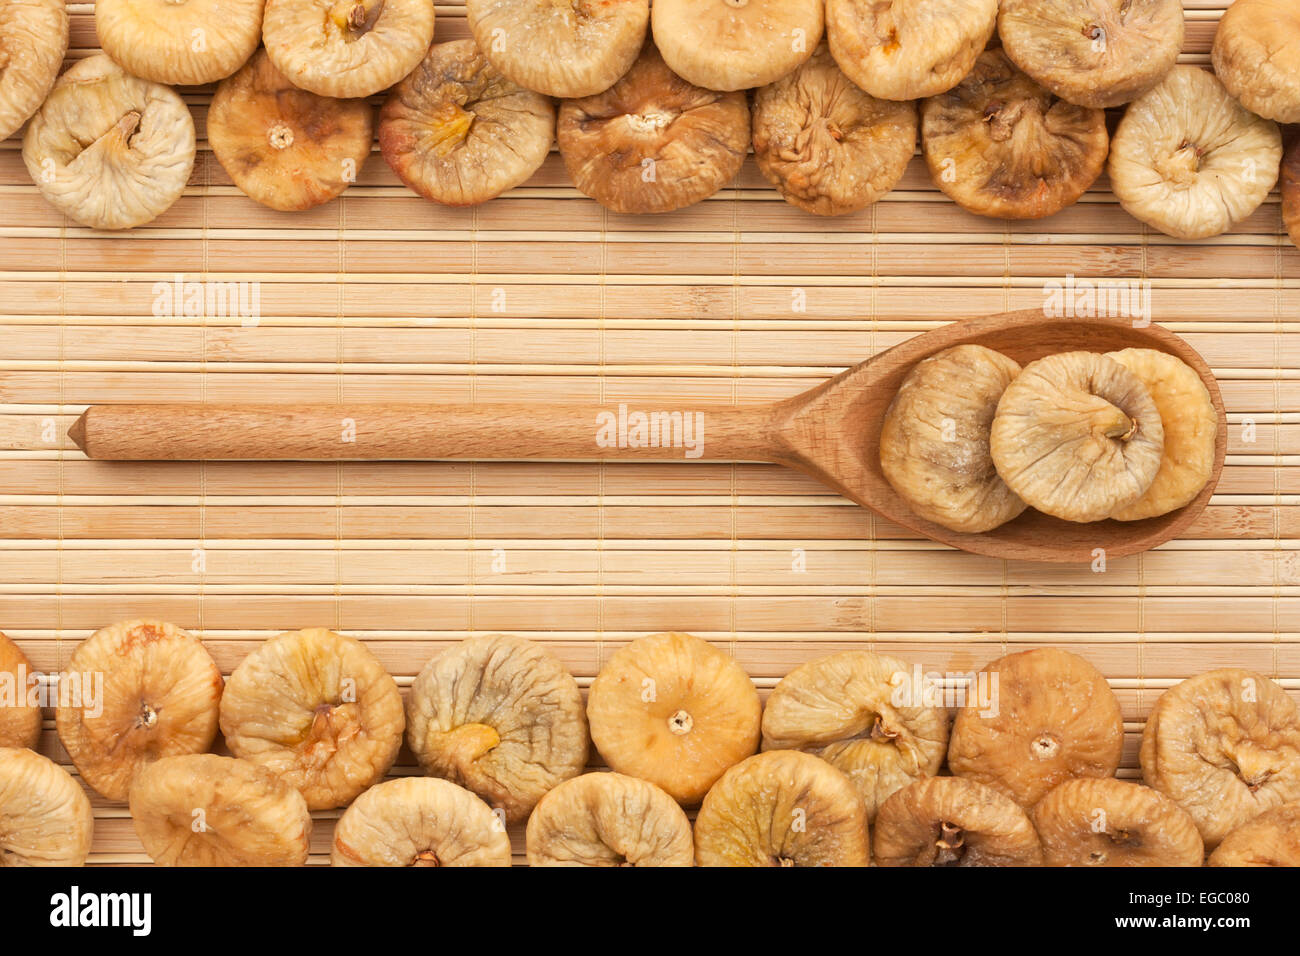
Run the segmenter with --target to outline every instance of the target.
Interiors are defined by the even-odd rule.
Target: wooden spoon
[[[998,558],[1061,562],[1090,562],[1099,548],[1110,558],[1146,551],[1176,536],[1197,518],[1211,497],[1223,467],[1227,438],[1226,412],[1214,375],[1201,357],[1179,337],[1156,326],[1136,328],[1126,319],[1048,319],[1037,309],[956,322],[915,337],[789,399],[769,404],[704,406],[664,401],[661,408],[570,404],[107,405],[90,407],[69,430],[70,437],[90,458],[108,460],[646,460],[759,461],[779,463],[810,474],[835,491],[924,536],[964,550]],[[1136,522],[1072,523],[1031,510],[993,531],[977,534],[955,532],[916,516],[883,476],[878,449],[883,416],[907,373],[923,358],[963,342],[979,344],[1007,354],[1022,365],[1052,353],[1081,350],[1105,352],[1131,347],[1156,349],[1176,356],[1200,374],[1219,415],[1215,464],[1210,481],[1191,504],[1165,515]],[[662,412],[658,444],[636,447],[638,413]]]

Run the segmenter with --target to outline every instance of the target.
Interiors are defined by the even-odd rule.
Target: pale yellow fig
[[[1210,866],[1247,867],[1300,867],[1300,802],[1291,802],[1268,810],[1230,831],[1210,856],[1208,862]]]
[[[964,777],[925,777],[895,792],[881,807],[875,821],[873,850],[877,866],[947,867],[1040,866],[1043,858],[1040,842],[1032,822],[1021,807],[1003,794]]]
[[[12,866],[47,867],[81,867],[91,848],[94,824],[92,809],[86,794],[74,778],[51,760],[28,749],[0,747],[0,868]]]
[[[1048,793],[1033,807],[1032,818],[1043,846],[1045,859],[1048,866],[1121,867],[1201,866],[1204,859],[1203,842],[1191,817],[1179,806],[1159,792],[1136,783],[1109,778],[1079,778],[1067,780]]]
[[[102,50],[129,72],[146,80],[173,85],[197,85],[214,82],[235,73],[252,55],[261,40],[264,0],[95,0],[94,9],[96,33]]]
[[[0,748],[36,748],[41,733],[42,715],[39,703],[39,678],[23,651],[0,631]]]
[[[55,82],[69,45],[70,22],[64,0],[0,0],[0,141],[11,135],[39,108]]]

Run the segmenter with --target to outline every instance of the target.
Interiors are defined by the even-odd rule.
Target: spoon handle
[[[656,410],[637,404],[558,404],[536,403],[462,404],[351,403],[316,405],[203,404],[93,405],[69,428],[69,437],[94,460],[510,460],[774,461],[780,459],[774,405],[680,405],[675,409]]]

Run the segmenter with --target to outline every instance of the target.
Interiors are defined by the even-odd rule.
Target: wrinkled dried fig
[[[424,777],[409,777],[380,783],[361,794],[343,814],[335,828],[331,856],[332,866],[409,867],[510,867],[512,849],[503,822],[478,796],[446,780]]]
[[[193,119],[180,97],[168,87],[131,76],[102,53],[80,61],[63,74],[29,124],[23,140],[23,160],[41,195],[56,209],[82,225],[98,229],[124,229],[147,223],[163,213],[182,195],[195,161],[196,143]]]
[[[552,654],[534,642],[508,635],[495,634],[472,637],[432,657],[414,681],[407,703],[408,742],[425,771],[465,787],[505,813],[508,823],[524,820],[540,798],[560,782],[581,773],[589,751],[587,724],[577,683]]]
[[[1199,867],[1205,858],[1202,840],[1191,817],[1173,801],[1149,787],[1112,778],[1070,779],[1049,792],[1033,809],[1032,818],[1042,843],[1046,863],[1051,866],[1136,867],[1166,866]]]
[[[1300,248],[1300,138],[1298,138],[1285,157],[1282,169],[1282,208],[1283,218],[1291,239],[1296,246]]]
[[[1300,712],[1284,690],[1269,678],[1243,669],[1225,668],[1207,672],[1177,684],[1159,697],[1145,725],[1139,759],[1146,783],[1170,797],[1191,814],[1208,848],[1216,847],[1228,832],[1271,808],[1300,799]]]
[[[69,45],[70,22],[64,0],[0,0],[0,141],[12,135],[40,106],[54,84]]]
[[[631,69],[605,93],[561,103],[556,138],[570,178],[580,191],[618,213],[661,213],[692,205],[716,193],[739,173],[750,144],[750,118],[745,93],[717,93],[688,83],[670,70],[654,46],[648,43]]]
[[[603,866],[692,867],[694,854],[691,825],[684,811],[667,792],[647,781],[612,772],[585,774],[563,782],[543,797],[529,818],[526,834],[528,864],[532,866]]]
[[[1213,42],[1212,59],[1216,74],[1231,94],[1247,109],[1262,117],[1286,124],[1300,123],[1300,7],[1292,0],[1235,0],[1221,16]]]
[[[132,781],[142,769],[160,758],[208,751],[215,737],[223,685],[220,671],[200,640],[170,623],[151,621],[127,621],[101,629],[76,648],[60,678],[60,699],[55,724],[61,741],[85,782],[109,800],[126,801]]]
[[[616,652],[602,668],[590,687],[587,712],[594,744],[611,769],[655,783],[681,803],[697,804],[724,771],[759,748],[761,706],[756,689],[744,670],[727,654],[690,634],[662,633],[641,638]]]
[[[1208,860],[1209,866],[1246,867],[1300,867],[1300,802],[1292,802],[1266,811],[1239,826],[1227,834]]]
[[[1140,499],[1151,485],[1159,469],[1164,446],[1163,426],[1154,400],[1140,379],[1113,359],[1093,352],[1071,352],[1050,356],[1029,364],[1006,390],[999,403],[990,434],[990,451],[1000,476],[1027,504],[1045,513],[1074,522],[1099,521]]]
[[[380,113],[379,142],[385,159],[405,184],[426,198],[450,205],[464,206],[484,202],[528,180],[544,161],[554,138],[555,109],[549,100],[506,79],[468,39],[434,45],[413,72],[394,88]]]
[[[963,777],[929,777],[917,781],[896,792],[881,805],[875,821],[873,849],[877,866],[1033,866],[1042,864],[1042,852],[1036,831],[1024,810],[1011,799],[990,788]]]
[[[91,805],[81,787],[73,777],[49,759],[27,748],[0,748],[0,868],[14,866],[82,866],[91,847],[94,823]]]
[[[96,0],[94,7],[96,33],[102,50],[135,77],[171,85],[197,85],[214,82],[232,74],[250,58],[261,41],[264,0]]]
[[[397,756],[404,730],[404,711],[397,684],[362,642],[319,627],[288,633],[272,638],[243,660],[231,675],[220,704],[220,725],[227,744],[235,755],[270,770],[279,779],[301,791],[310,810],[344,806],[385,775]]]
[[[42,713],[39,704],[39,679],[26,656],[18,646],[0,631],[0,748],[36,748],[41,733]]]
[[[700,866],[867,866],[871,860],[867,816],[857,791],[845,775],[821,759],[798,751],[776,750],[749,757],[727,771],[708,792],[697,817],[694,831],[696,864]]]

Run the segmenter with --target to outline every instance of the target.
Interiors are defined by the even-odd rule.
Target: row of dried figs
[[[967,344],[948,349],[922,360],[905,378],[884,417],[880,439],[881,466],[886,479],[918,517],[963,533],[985,533],[1017,517],[1028,507],[1068,521],[1142,520],[1171,512],[1192,502],[1208,484],[1216,458],[1218,413],[1199,374],[1175,356],[1156,350],[1133,348],[1106,354],[1082,351],[1050,355],[1024,366],[987,347]]]

